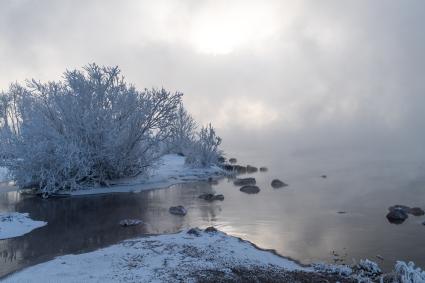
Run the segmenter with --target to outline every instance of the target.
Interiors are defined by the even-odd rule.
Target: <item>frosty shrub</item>
[[[176,153],[184,155],[188,155],[192,150],[194,145],[196,134],[196,130],[197,126],[196,123],[192,117],[184,108],[183,104],[180,104],[176,112],[176,117],[172,122],[169,129],[169,133],[167,139],[165,143],[165,151],[169,153]]]
[[[412,262],[406,263],[402,261],[397,261],[395,266],[394,275],[394,281],[392,282],[409,283],[414,283],[425,282],[425,271],[421,270],[421,268],[414,266],[416,265]]]
[[[206,167],[218,163],[218,159],[221,155],[221,151],[219,150],[219,146],[221,143],[221,137],[217,136],[214,128],[210,123],[207,127],[202,127],[197,137],[193,142],[190,150],[187,155],[186,162],[190,165],[197,167]]]
[[[60,190],[73,190],[86,186],[107,184],[109,180],[124,177],[134,176],[145,172],[157,157],[159,143],[166,138],[166,131],[175,119],[177,109],[181,102],[182,93],[170,93],[163,89],[156,89],[139,91],[125,82],[118,67],[100,67],[94,63],[81,70],[65,71],[63,81],[42,83],[34,80],[27,82],[27,86],[12,85],[2,100],[0,141],[2,145],[2,163],[7,166],[19,187],[34,187],[45,196]]]

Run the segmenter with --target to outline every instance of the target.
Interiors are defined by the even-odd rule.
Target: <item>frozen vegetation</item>
[[[7,181],[8,179],[8,172],[7,168],[3,167],[0,167],[0,183],[3,182]]]
[[[46,222],[42,221],[35,221],[29,218],[27,213],[9,212],[11,213],[3,212],[0,215],[0,240],[10,238],[17,237],[25,234],[35,229],[43,226],[47,224]]]
[[[106,187],[113,180],[146,176],[164,153],[179,153],[187,156],[186,161],[192,168],[209,167],[217,162],[220,152],[218,148],[221,141],[211,124],[197,131],[197,125],[182,105],[182,93],[172,93],[162,89],[147,89],[140,91],[133,86],[126,83],[117,67],[100,67],[92,63],[81,70],[65,71],[63,81],[43,83],[35,80],[27,81],[26,87],[13,83],[7,92],[0,94],[0,165],[7,167],[16,184],[22,188],[32,188],[46,197],[53,193],[75,191],[85,188]]]

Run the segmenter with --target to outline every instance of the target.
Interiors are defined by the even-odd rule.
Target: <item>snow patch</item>
[[[204,232],[199,230],[199,233],[189,234],[185,231],[179,233],[147,237],[125,241],[119,244],[85,254],[62,256],[50,261],[25,269],[6,278],[3,282],[25,282],[29,281],[38,282],[176,282],[183,280],[187,282],[195,281],[196,274],[206,270],[215,270],[226,273],[230,273],[232,267],[242,266],[247,268],[259,266],[271,268],[282,268],[289,271],[313,271],[309,268],[303,267],[294,262],[267,251],[259,250],[250,243],[234,237],[229,236],[221,232]]]
[[[48,223],[43,221],[34,221],[28,217],[28,213],[9,212],[7,213],[0,213],[0,240],[10,238],[17,237],[26,234],[35,229],[46,225]]]
[[[185,157],[175,154],[168,154],[161,157],[155,164],[151,173],[148,177],[144,176],[140,176],[133,178],[126,178],[110,182],[110,186],[106,187],[90,188],[82,190],[72,191],[70,195],[82,195],[99,194],[125,192],[138,192],[146,190],[162,188],[168,187],[176,184],[189,182],[206,181],[210,178],[215,179],[221,178],[226,172],[218,166],[212,166],[205,168],[193,168],[185,163]]]

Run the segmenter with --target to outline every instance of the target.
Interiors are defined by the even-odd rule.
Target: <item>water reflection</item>
[[[21,196],[9,191],[0,195],[0,209],[30,213],[31,218],[47,221],[47,225],[19,238],[0,241],[0,275],[4,275],[20,268],[50,259],[58,255],[83,252],[107,246],[129,238],[152,233],[171,233],[192,226],[204,227],[213,225],[228,233],[252,241],[261,247],[275,249],[282,254],[307,263],[319,261],[333,262],[335,252],[345,263],[352,263],[352,259],[370,258],[377,261],[387,270],[393,266],[395,260],[413,260],[420,266],[425,267],[425,247],[422,243],[425,229],[421,224],[425,218],[411,216],[401,225],[390,224],[385,217],[388,207],[395,204],[425,207],[425,169],[422,163],[408,157],[388,156],[384,159],[373,159],[371,155],[366,157],[352,156],[322,156],[318,157],[290,155],[271,157],[258,156],[249,160],[251,164],[269,166],[269,172],[250,174],[256,178],[261,191],[258,195],[248,195],[240,192],[230,180],[224,179],[217,184],[199,183],[174,186],[170,188],[133,194],[120,194],[47,200]],[[122,228],[117,224],[123,218],[138,218],[147,223],[141,226]],[[201,193],[216,193],[225,195],[225,201],[208,202],[198,198]],[[185,218],[169,214],[168,207],[182,204],[189,210]],[[273,178],[280,178],[290,186],[274,190],[269,184]],[[377,259],[376,255],[383,256],[384,262]],[[328,175],[326,179],[320,177],[324,174]]]
[[[212,186],[204,183],[189,186],[177,185],[165,190],[157,190],[133,194],[120,194],[44,200],[36,197],[24,197],[14,192],[0,194],[0,209],[12,211],[29,212],[31,218],[48,222],[47,226],[35,230],[21,237],[0,241],[0,253],[2,264],[0,264],[0,276],[20,268],[50,259],[58,255],[83,252],[106,246],[139,235],[157,233],[172,233],[189,226],[198,219],[205,223],[215,221],[220,209],[220,204],[205,205],[197,198],[198,192],[212,192]],[[170,215],[168,211],[170,205],[182,204],[186,206],[190,213],[185,217]],[[138,226],[122,228],[118,224],[123,218],[136,218],[141,219],[146,223]]]

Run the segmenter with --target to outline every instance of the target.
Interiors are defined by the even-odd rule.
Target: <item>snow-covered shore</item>
[[[161,157],[155,165],[154,168],[148,177],[144,176],[140,176],[133,178],[128,178],[110,182],[109,187],[89,188],[71,192],[70,195],[84,195],[127,192],[139,192],[145,190],[164,188],[180,183],[202,181],[206,181],[210,178],[214,180],[222,177],[226,172],[217,166],[213,166],[206,168],[194,168],[185,164],[185,157],[175,154],[168,154]]]
[[[184,280],[185,282],[211,280],[208,276],[215,275],[225,278],[231,279],[235,268],[247,269],[264,268],[278,270],[312,272],[311,268],[301,266],[294,262],[267,251],[260,250],[248,242],[227,235],[221,232],[207,232],[195,229],[174,234],[170,234],[140,238],[132,240],[128,240],[116,245],[85,254],[62,256],[50,261],[27,268],[6,278],[3,282],[124,282],[172,282]]]
[[[204,230],[195,228],[177,233],[143,237],[126,241],[106,248],[83,254],[61,256],[47,262],[30,267],[6,277],[3,282],[219,282],[360,282],[374,282],[381,279],[385,282],[417,283],[425,282],[425,273],[410,263],[397,262],[394,273],[382,275],[377,263],[366,260],[353,267],[342,265],[316,264],[309,266],[303,266],[296,262],[278,255],[272,251],[260,249],[250,242],[225,234],[210,227]]]
[[[42,221],[34,221],[28,217],[28,213],[8,212],[0,213],[0,240],[10,238],[17,237],[28,233],[35,229],[43,226],[47,224],[46,222]]]

